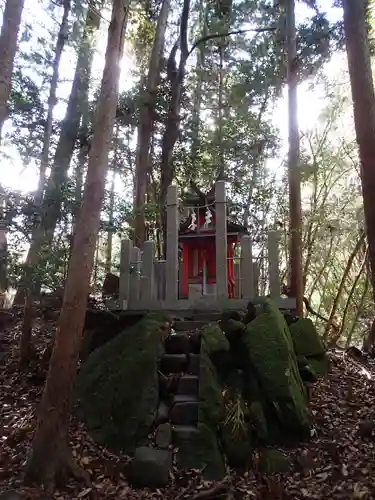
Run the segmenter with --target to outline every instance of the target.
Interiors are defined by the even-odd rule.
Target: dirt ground
[[[330,357],[332,362],[330,373],[313,386],[311,403],[314,420],[311,440],[295,448],[284,450],[293,465],[291,473],[266,476],[260,476],[251,469],[241,476],[229,470],[227,478],[219,487],[201,479],[199,470],[182,473],[175,471],[171,474],[170,485],[162,490],[133,490],[126,481],[126,467],[129,462],[128,457],[116,455],[94,443],[82,424],[72,419],[70,438],[70,444],[77,460],[91,476],[92,484],[90,488],[74,482],[67,485],[66,490],[55,492],[54,499],[145,499],[202,500],[214,498],[236,499],[255,498],[263,500],[336,499],[375,499],[375,362],[369,362],[369,372],[365,373],[339,355],[331,352]],[[44,382],[37,371],[37,364],[31,365],[29,373],[18,373],[19,326],[13,325],[1,333],[0,352],[0,493],[10,489],[16,490],[30,499],[42,498],[39,490],[22,488],[22,476],[36,423],[36,413]],[[37,350],[40,354],[50,338],[55,327],[53,322],[40,322],[36,331]]]

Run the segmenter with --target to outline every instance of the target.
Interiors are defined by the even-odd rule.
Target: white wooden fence
[[[242,236],[240,257],[234,257],[235,289],[235,298],[228,299],[227,254],[227,219],[225,185],[224,181],[217,181],[215,188],[216,235],[216,295],[204,296],[185,299],[180,298],[181,273],[178,255],[179,210],[178,205],[177,187],[173,185],[169,187],[167,199],[167,227],[166,250],[167,260],[155,260],[155,246],[153,241],[146,241],[141,252],[139,248],[133,246],[132,241],[127,239],[122,240],[121,245],[119,298],[121,309],[145,310],[220,309],[224,307],[236,309],[244,307],[249,300],[258,296],[259,270],[259,262],[254,261],[251,236]],[[267,249],[269,294],[283,309],[295,309],[295,299],[280,298],[279,251],[279,235],[277,231],[269,231]]]

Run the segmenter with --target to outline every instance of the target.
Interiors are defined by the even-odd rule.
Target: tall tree
[[[303,280],[302,257],[302,228],[301,205],[300,155],[297,94],[298,76],[295,13],[295,0],[286,0],[285,5],[286,16],[287,60],[288,102],[288,113],[289,145],[288,161],[289,203],[289,213],[290,249],[289,253],[290,259],[290,288],[291,294],[296,300],[296,311],[299,316],[303,316]]]
[[[24,0],[7,0],[5,6],[3,17],[3,22],[0,37],[0,145],[2,137],[2,128],[7,117],[7,104],[9,98],[14,61],[17,49],[17,44],[18,36],[24,4]]]
[[[372,200],[375,190],[375,97],[371,66],[369,43],[366,20],[368,1],[364,0],[353,1],[349,0],[343,0],[344,18],[344,28],[352,95],[356,136],[359,149],[360,171],[366,227],[373,294],[375,300],[375,206]],[[370,337],[375,341],[375,320],[371,329]]]
[[[68,474],[78,475],[79,470],[68,448],[68,429],[73,397],[73,388],[76,375],[78,359],[89,290],[89,283],[93,265],[96,240],[100,224],[100,215],[105,189],[105,183],[108,166],[108,153],[112,138],[118,95],[118,87],[127,16],[129,5],[122,0],[113,0],[112,14],[108,32],[108,39],[104,69],[92,143],[90,151],[82,205],[76,226],[73,247],[65,289],[64,299],[56,339],[51,358],[46,384],[44,389],[36,432],[26,470],[25,481],[29,483],[41,483],[47,486],[47,490],[52,490],[57,481],[64,480]]]
[[[159,82],[167,22],[170,10],[170,0],[163,0],[157,23],[154,41],[150,56],[146,87],[141,105],[139,121],[136,157],[135,208],[135,229],[134,240],[136,246],[141,247],[146,238],[145,217],[144,208],[146,203],[147,183],[148,175],[150,171],[150,159],[149,155],[155,112],[157,87]]]
[[[99,0],[96,5],[98,10],[88,9],[85,26],[79,50],[72,87],[67,106],[65,117],[62,123],[61,130],[54,157],[51,171],[42,200],[41,209],[41,218],[39,230],[33,237],[26,261],[35,263],[43,247],[49,249],[53,238],[54,232],[60,216],[64,188],[68,171],[79,132],[81,118],[88,95],[93,53],[93,37],[100,25],[100,9],[103,4],[103,0]],[[14,299],[14,305],[23,303],[27,279],[26,274],[21,281]],[[85,146],[82,144],[80,149],[84,150]],[[43,265],[42,260],[39,265]]]
[[[55,105],[57,101],[56,94],[58,85],[59,73],[61,59],[65,44],[68,38],[68,33],[69,29],[68,20],[71,7],[71,0],[63,0],[63,12],[56,43],[53,63],[46,118],[43,137],[43,143],[41,156],[38,186],[34,202],[39,211],[42,202],[46,176],[46,172],[49,165],[50,153],[50,149],[53,127],[53,113]],[[20,364],[25,365],[28,363],[32,325],[32,307],[33,295],[35,295],[35,286],[40,280],[36,280],[34,274],[34,269],[37,263],[37,254],[34,254],[34,258],[29,260],[26,266],[25,279],[26,283],[25,290],[26,291],[24,309],[24,314],[21,338],[21,345]],[[38,219],[36,219],[33,235],[33,240],[39,240],[38,235],[40,231],[38,223]],[[30,251],[28,257],[33,255]]]

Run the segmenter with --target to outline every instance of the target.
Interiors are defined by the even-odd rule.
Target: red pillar
[[[184,297],[188,297],[188,286],[189,264],[189,249],[188,245],[184,244],[183,243],[182,262],[182,270],[181,274],[182,284],[182,296]]]

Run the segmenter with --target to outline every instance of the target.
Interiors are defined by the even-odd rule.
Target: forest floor
[[[311,405],[314,417],[314,426],[311,440],[295,448],[284,450],[293,465],[291,473],[261,476],[251,470],[241,476],[229,471],[225,484],[216,495],[212,495],[212,484],[202,480],[198,470],[187,473],[172,472],[169,486],[162,490],[134,490],[127,483],[125,473],[129,458],[118,456],[95,444],[86,431],[83,425],[73,419],[71,427],[70,443],[77,461],[89,472],[92,480],[92,489],[73,482],[67,485],[66,489],[55,493],[54,499],[147,499],[202,500],[215,498],[235,500],[239,499],[280,500],[321,499],[375,499],[375,440],[374,431],[375,413],[375,362],[370,365],[372,377],[360,372],[356,367],[339,356],[331,353],[332,366],[329,374],[313,385]],[[44,384],[35,373],[35,368],[31,367],[29,373],[19,373],[18,366],[19,326],[13,326],[0,335],[0,493],[11,488],[25,494],[25,498],[32,499],[40,498],[40,491],[22,488],[22,476],[36,423],[36,410]],[[37,348],[40,353],[56,327],[54,323],[38,320],[37,336],[39,344]]]

